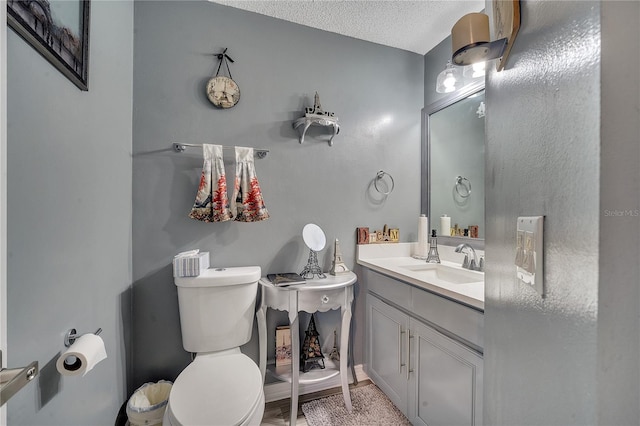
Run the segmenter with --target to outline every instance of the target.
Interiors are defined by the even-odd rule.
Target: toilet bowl
[[[164,426],[233,425],[259,425],[263,416],[265,403],[261,374],[254,361],[238,351],[227,351],[220,353],[198,355],[193,362],[182,371],[174,383],[169,399],[163,422]]]
[[[261,271],[259,267],[239,267],[235,268],[213,268],[202,272],[199,277],[175,278],[178,294],[183,346],[186,351],[196,353],[195,359],[179,374],[172,387],[163,420],[165,426],[213,426],[260,425],[265,405],[262,376],[256,363],[240,351],[239,346],[250,341],[255,309],[255,300]]]

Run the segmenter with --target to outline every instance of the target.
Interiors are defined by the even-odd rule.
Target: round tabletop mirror
[[[324,233],[318,225],[310,223],[304,226],[302,233],[303,239],[306,245],[310,250],[307,264],[299,275],[306,279],[313,279],[316,275],[320,278],[326,278],[326,275],[324,274],[319,266],[316,252],[318,252],[324,249],[326,242],[326,238]]]
[[[302,233],[303,239],[308,248],[316,252],[320,251],[325,248],[326,242],[326,238],[324,233],[318,225],[311,223],[304,226]]]

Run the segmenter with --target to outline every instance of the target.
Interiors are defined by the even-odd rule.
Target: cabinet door
[[[407,385],[406,364],[408,360],[408,353],[406,349],[406,332],[409,319],[405,314],[370,295],[367,295],[367,324],[368,374],[375,383],[406,416],[407,412]]]
[[[409,418],[413,425],[439,426],[444,425],[473,425],[477,426],[482,424],[482,396],[483,360],[480,355],[422,323],[412,319],[410,323],[410,332],[413,337],[410,339],[411,349],[410,367],[413,371],[410,376],[409,389]]]

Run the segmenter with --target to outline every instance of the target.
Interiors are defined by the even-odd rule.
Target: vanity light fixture
[[[447,61],[446,68],[438,74],[436,82],[436,93],[448,93],[452,92],[461,88],[463,84],[462,79],[462,74],[459,68],[454,67],[451,62],[452,61]]]
[[[504,38],[491,42],[489,34],[489,16],[483,13],[471,13],[460,18],[452,28],[451,32],[452,36],[452,62],[457,65],[465,66],[498,58],[502,56],[508,40]]]
[[[520,27],[520,0],[491,0],[495,41],[490,41],[489,16],[483,13],[471,13],[460,18],[452,28],[452,62],[456,65],[465,66],[500,58],[496,65],[497,71],[501,71],[504,67]]]

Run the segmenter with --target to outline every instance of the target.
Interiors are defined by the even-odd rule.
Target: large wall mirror
[[[464,88],[425,108],[423,114],[422,174],[421,197],[421,212],[428,215],[431,229],[435,229],[442,242],[454,244],[466,242],[478,248],[483,248],[485,231],[484,202],[485,127],[484,113],[485,109],[484,82]],[[451,228],[457,224],[463,235],[452,235],[441,229],[441,218],[444,214],[450,218]],[[464,237],[464,230],[468,230],[468,236]]]

